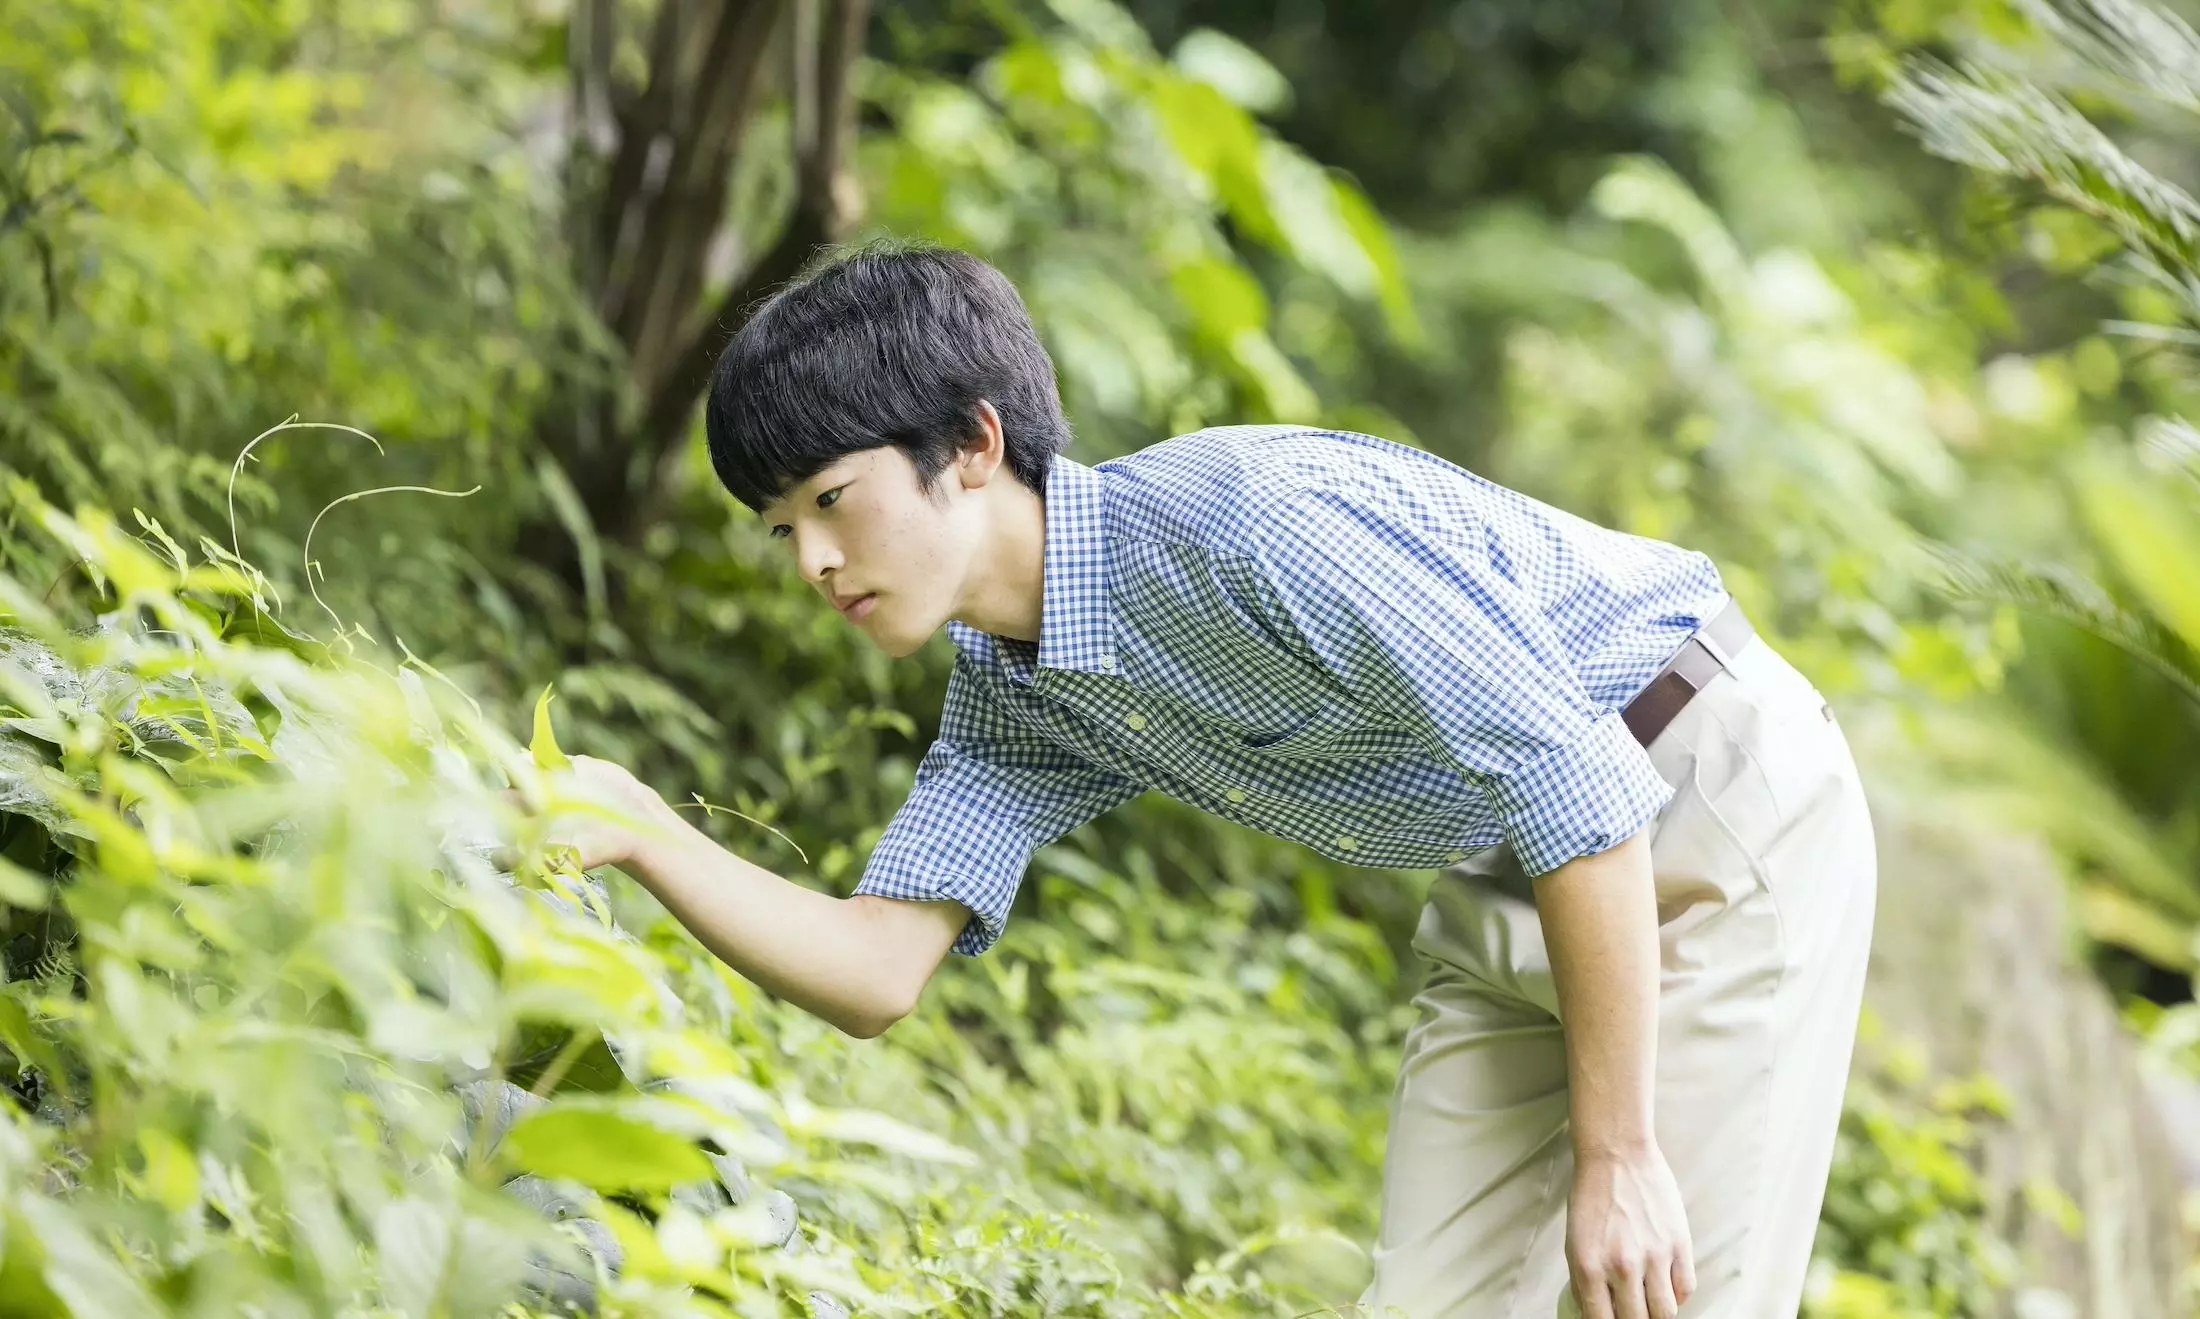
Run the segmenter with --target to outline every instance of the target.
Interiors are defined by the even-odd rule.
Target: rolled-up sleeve
[[[1673,793],[1615,710],[1591,700],[1541,609],[1491,560],[1475,527],[1431,527],[1412,517],[1395,515],[1377,500],[1326,489],[1303,490],[1267,511],[1251,544],[1263,605],[1280,634],[1354,698],[1399,718],[1434,756],[1452,765],[1485,793],[1523,870],[1533,876],[1624,842],[1648,822]]]
[[[1000,709],[967,659],[959,658],[949,686],[940,733],[918,767],[914,788],[874,849],[855,893],[910,900],[954,900],[973,914],[952,948],[968,956],[984,952],[1001,936],[1013,900],[1034,851],[1140,792],[1133,783],[1060,747]]]

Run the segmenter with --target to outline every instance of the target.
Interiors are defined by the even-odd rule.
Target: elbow
[[[879,1015],[881,1016],[848,1017],[836,1024],[842,1033],[856,1039],[869,1040],[879,1038],[899,1020],[898,1016]]]
[[[860,895],[847,900],[850,909],[864,923],[859,927],[866,946],[853,961],[863,970],[841,982],[840,1011],[828,1018],[845,1035],[860,1039],[875,1039],[915,1011],[925,986],[968,919],[968,909],[950,901],[916,902]]]
[[[970,909],[951,901],[917,902],[862,895],[846,899],[861,921],[866,946],[854,961],[864,969],[844,982],[840,1013],[833,1020],[833,1025],[860,1040],[874,1040],[893,1028],[894,1024],[917,1010],[917,1002],[947,951],[970,918]]]
[[[893,1026],[913,1012],[916,1006],[917,994],[896,989],[877,994],[872,1001],[855,1007],[834,1024],[845,1034],[858,1039],[874,1039],[883,1035]]]

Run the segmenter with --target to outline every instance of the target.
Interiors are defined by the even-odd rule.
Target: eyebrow
[[[809,482],[805,481],[791,486],[783,491],[775,498],[758,511],[759,516],[768,517],[768,510],[792,501]]]

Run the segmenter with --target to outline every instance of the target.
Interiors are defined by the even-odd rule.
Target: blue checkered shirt
[[[920,764],[913,791],[873,851],[857,893],[959,901],[974,913],[954,949],[976,955],[997,940],[1034,849],[1145,791],[1157,791],[1354,866],[1430,869],[1506,841],[1530,875],[1619,844],[1650,820],[1672,793],[1617,713],[1727,596],[1705,556],[1595,526],[1415,449],[1363,435],[1274,425],[1201,430],[1092,467],[1057,457],[1047,480],[1042,639],[1033,644],[948,625],[958,649],[938,737]]]

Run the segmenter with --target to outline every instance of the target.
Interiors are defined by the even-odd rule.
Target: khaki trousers
[[[1855,766],[1840,730],[1814,687],[1762,640],[1751,640],[1650,746],[1652,760],[1677,793],[1651,827],[1663,959],[1654,1108],[1658,1141],[1679,1182],[1693,1243],[1699,1290],[1681,1312],[1688,1319],[1781,1319],[1797,1312],[1827,1178],[1859,1012],[1876,896],[1874,835]],[[1393,1102],[1374,1278],[1362,1305],[1422,1319],[1546,1319],[1575,1315],[1563,1250],[1572,1167],[1564,1044],[1553,980],[1529,881],[1500,846],[1438,876],[1413,943],[1429,966]]]

